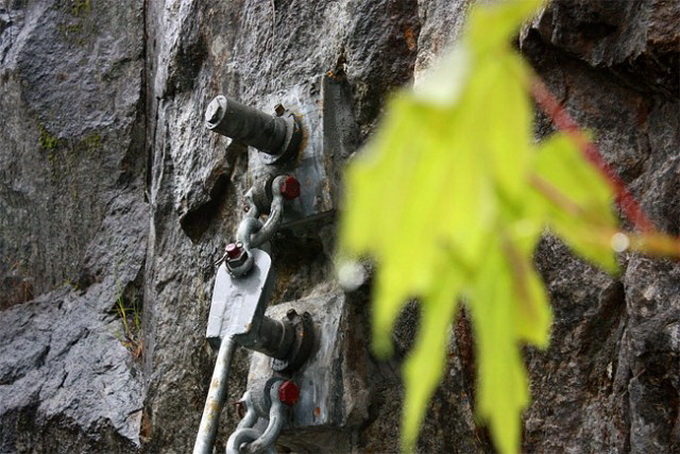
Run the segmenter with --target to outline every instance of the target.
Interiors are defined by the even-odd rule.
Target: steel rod
[[[225,338],[221,341],[214,370],[211,381],[208,395],[201,420],[197,437],[192,454],[212,454],[214,444],[217,432],[220,415],[225,403],[227,395],[227,388],[230,366],[236,346],[236,344],[232,336]]]

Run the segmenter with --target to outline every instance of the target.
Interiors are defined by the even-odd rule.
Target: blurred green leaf
[[[610,186],[593,166],[583,158],[579,149],[566,135],[559,133],[544,141],[538,151],[532,184],[540,200],[545,203],[547,220],[553,230],[569,244],[578,253],[611,272],[617,272],[617,267],[614,252],[611,246],[611,238],[617,231],[617,220],[612,211],[613,194]]]
[[[383,123],[361,155],[346,170],[346,209],[341,220],[340,249],[344,255],[371,255],[378,265],[374,294],[373,344],[376,352],[388,356],[392,348],[391,330],[406,300],[419,298],[423,315],[415,346],[403,367],[406,387],[402,433],[402,449],[412,452],[431,397],[443,374],[451,322],[462,299],[470,309],[477,347],[478,383],[477,413],[490,424],[493,441],[502,453],[519,451],[521,412],[529,402],[528,384],[520,350],[523,340],[544,348],[548,344],[551,315],[545,289],[533,265],[533,252],[545,227],[551,227],[578,252],[611,270],[616,268],[610,242],[617,228],[611,205],[612,191],[567,138],[559,135],[536,147],[532,135],[532,110],[528,94],[531,72],[510,41],[523,22],[543,3],[539,0],[516,0],[474,7],[470,14],[469,29],[459,45],[416,89],[397,93],[390,102]]]

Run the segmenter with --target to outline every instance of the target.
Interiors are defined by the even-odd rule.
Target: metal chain
[[[269,241],[280,225],[283,215],[283,206],[284,198],[279,189],[288,176],[282,175],[275,178],[271,183],[272,193],[272,199],[270,212],[264,224],[258,219],[260,214],[255,206],[252,193],[253,189],[249,190],[246,196],[247,202],[250,208],[247,215],[240,224],[237,233],[237,240],[243,243],[245,249],[256,248]]]
[[[255,410],[250,391],[246,391],[243,396],[239,403],[243,405],[246,409],[246,412],[242,419],[237,426],[237,430],[248,428],[252,428],[256,424],[258,417],[256,410]]]
[[[269,394],[271,403],[269,410],[269,424],[263,433],[253,427],[258,420],[250,392],[246,392],[241,401],[247,409],[246,414],[242,420],[238,425],[236,431],[228,438],[226,454],[277,454],[274,445],[284,424],[286,408],[279,398],[279,390],[283,382],[282,380],[278,380],[272,384]]]
[[[245,253],[245,260],[237,266],[228,266],[229,272],[234,277],[246,275],[254,265],[254,255],[251,251],[270,240],[282,222],[284,197],[281,188],[288,177],[284,175],[274,178],[271,184],[272,201],[268,217],[264,223],[260,219],[260,214],[254,199],[254,191],[252,187],[246,194],[246,204],[247,214],[239,224],[236,235],[236,245],[230,243],[225,254],[215,265],[219,265],[228,258],[229,247],[241,248],[241,253]],[[263,433],[254,427],[260,417],[266,418],[267,415],[260,415],[256,410],[249,391],[244,394],[241,402],[245,405],[247,412],[235,431],[228,439],[226,454],[277,454],[274,445],[284,424],[286,410],[279,397],[279,389],[284,381],[276,380],[270,388],[269,424]],[[201,427],[206,426],[199,434],[193,453],[206,453],[212,449],[216,430],[216,418],[210,416],[207,426],[202,420]],[[209,399],[206,404],[203,420],[209,412],[208,407]],[[220,395],[219,401],[223,404],[224,396]]]
[[[256,206],[253,197],[253,187],[246,194],[246,206],[248,210],[247,214],[239,224],[236,236],[236,240],[245,250],[248,257],[244,263],[237,267],[230,269],[231,274],[235,276],[241,276],[248,273],[253,265],[253,257],[249,250],[259,247],[270,240],[280,225],[283,217],[283,206],[284,198],[279,189],[288,176],[283,175],[275,178],[271,183],[272,191],[272,200],[270,209],[270,213],[264,223],[259,219],[260,213]],[[218,265],[226,259],[226,253],[216,264]]]

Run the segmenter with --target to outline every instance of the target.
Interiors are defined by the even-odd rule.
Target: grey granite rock
[[[140,361],[121,342],[127,334],[116,310],[117,303],[141,310],[141,289],[148,231],[148,206],[144,200],[145,156],[142,70],[144,66],[143,9],[141,2],[106,2],[80,1],[8,1],[0,9],[0,119],[0,280],[0,322],[0,453],[132,452],[138,447],[144,385]]]
[[[243,193],[249,186],[247,149],[231,140],[205,131],[202,118],[207,102],[222,92],[254,106],[273,93],[326,73],[347,80],[362,141],[373,133],[389,93],[420,78],[461,31],[470,0],[202,1],[9,0],[0,6],[0,325],[0,453],[120,452],[185,453],[193,446],[215,356],[203,338],[217,259],[240,219]],[[536,253],[536,262],[550,292],[556,318],[548,351],[526,350],[534,400],[524,415],[525,452],[671,452],[680,448],[679,403],[680,305],[677,300],[677,263],[622,254],[620,276],[610,277],[576,258],[556,239],[547,235]],[[655,223],[666,232],[679,234],[678,161],[680,120],[678,2],[659,0],[586,1],[556,0],[524,32],[519,46],[577,122],[595,131],[602,154],[624,179]],[[410,348],[418,323],[417,303],[408,305],[394,335],[398,354],[389,361],[378,361],[369,354],[370,282],[348,295],[344,323],[343,388],[352,402],[347,426],[334,436],[315,434],[333,452],[397,452],[402,394],[399,366]],[[455,323],[447,372],[429,410],[418,447],[419,452],[493,452],[487,431],[475,425],[475,360],[471,326],[464,315]],[[338,292],[332,265],[334,225],[280,231],[271,245],[278,280],[272,304]],[[142,326],[132,349],[116,310],[117,303],[143,310]],[[247,353],[236,354],[228,400],[234,401],[243,393],[248,366]],[[238,417],[231,406],[224,411],[217,447],[221,450]],[[537,115],[539,137],[554,129],[544,115]]]

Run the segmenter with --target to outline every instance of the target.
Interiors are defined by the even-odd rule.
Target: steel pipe
[[[230,336],[222,339],[211,381],[208,395],[201,420],[197,437],[192,454],[212,454],[218,427],[219,417],[226,401],[229,371],[236,345],[234,338]]]
[[[205,113],[205,124],[208,129],[253,147],[270,156],[267,163],[289,158],[298,148],[301,132],[294,115],[284,110],[281,116],[274,116],[270,115],[219,94],[210,102]]]

